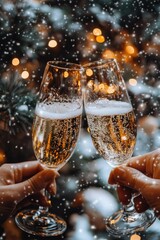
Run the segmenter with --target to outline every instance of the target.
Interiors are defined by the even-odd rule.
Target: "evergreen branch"
[[[24,81],[18,77],[16,73],[14,73],[7,82],[5,79],[0,79],[0,96],[1,94],[0,103],[0,121],[2,121],[6,122],[7,127],[9,130],[10,134],[15,134],[20,131],[23,130],[27,131],[27,129],[31,126],[33,119],[34,111],[36,100],[36,94],[28,88],[27,89],[26,83],[22,82]]]

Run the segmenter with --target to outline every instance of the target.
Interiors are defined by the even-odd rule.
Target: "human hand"
[[[21,206],[25,206],[29,204],[37,201],[38,198],[40,204],[45,205],[45,206],[49,205],[48,199],[45,198],[41,192],[41,190],[46,189],[52,194],[55,194],[56,190],[56,186],[55,179],[58,175],[56,171],[49,169],[44,169],[41,164],[37,161],[31,161],[27,162],[18,163],[10,164],[5,164],[0,167],[0,223],[4,222],[7,218],[11,215]]]
[[[141,156],[137,156],[129,159],[127,162],[126,166],[117,167],[111,171],[108,182],[111,184],[118,184],[117,190],[120,201],[125,205],[129,203],[132,197],[133,193],[141,193],[133,199],[135,208],[138,212],[142,212],[151,207],[154,211],[156,216],[160,218],[160,148],[154,151]]]

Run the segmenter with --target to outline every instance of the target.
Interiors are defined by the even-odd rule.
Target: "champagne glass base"
[[[138,232],[146,230],[155,220],[156,219],[154,214],[152,211],[148,210],[146,212],[142,213],[137,213],[135,212],[129,215],[125,214],[123,210],[120,210],[107,219],[106,220],[106,228],[107,232],[116,237],[120,237],[124,236]]]
[[[67,226],[66,222],[62,219],[54,214],[47,212],[44,210],[24,210],[17,214],[17,215],[15,219],[16,223],[20,229],[30,234],[46,237],[53,236],[57,236],[61,234],[66,230]]]

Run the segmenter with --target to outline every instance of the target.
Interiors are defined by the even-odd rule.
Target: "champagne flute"
[[[35,118],[33,124],[32,136],[33,142],[33,147],[37,160],[43,165],[48,168],[56,169],[57,171],[65,165],[73,153],[78,139],[81,125],[82,107],[83,102],[82,98],[81,81],[82,66],[72,63],[60,61],[49,61],[46,65],[41,85],[38,102],[37,102],[35,110]],[[45,236],[56,236],[63,233],[66,229],[66,223],[63,219],[48,211],[48,209],[40,206],[38,210],[24,210],[17,214],[16,219],[17,225],[23,230],[34,235]],[[49,198],[49,193],[46,194]]]
[[[90,63],[84,65],[85,71],[86,87],[84,97],[84,104],[88,123],[92,139],[95,146],[100,155],[113,167],[115,167],[125,163],[132,155],[136,141],[136,121],[132,106],[128,95],[127,90],[116,60],[114,59],[108,59],[106,60],[101,60]],[[106,227],[108,232],[115,236],[121,236],[124,234],[130,234],[138,231],[142,231],[152,224],[155,219],[153,212],[149,210],[140,214],[136,212],[131,200],[131,203],[113,215],[106,219]]]

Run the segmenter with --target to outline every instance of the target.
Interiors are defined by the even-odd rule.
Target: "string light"
[[[25,72],[24,70],[21,74],[21,76],[23,79],[27,79],[29,76],[29,72],[25,70]]]
[[[48,46],[51,48],[55,48],[57,45],[57,41],[55,40],[51,40],[48,42]]]
[[[13,58],[12,61],[12,65],[14,66],[18,66],[20,62],[18,58]]]

